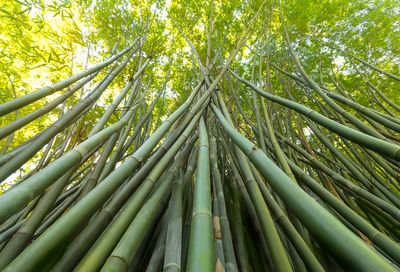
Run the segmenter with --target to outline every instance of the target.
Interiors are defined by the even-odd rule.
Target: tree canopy
[[[312,271],[393,271],[400,268],[399,230],[400,205],[400,2],[391,0],[288,1],[80,0],[4,0],[0,5],[0,186],[0,270],[11,271],[98,271]]]

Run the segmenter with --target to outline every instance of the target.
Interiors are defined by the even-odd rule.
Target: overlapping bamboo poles
[[[169,71],[152,102],[146,102],[151,84],[142,80],[151,61],[142,51],[146,33],[125,49],[105,61],[74,76],[28,95],[0,105],[0,115],[9,114],[50,94],[77,83],[47,105],[0,128],[0,138],[4,138],[65,102],[87,83],[95,79],[101,69],[111,64],[109,71],[87,95],[69,111],[61,113],[58,121],[45,130],[0,157],[0,175],[3,181],[46,145],[36,168],[14,183],[11,189],[0,195],[0,269],[6,271],[293,271],[394,271],[400,268],[400,196],[398,180],[400,172],[399,118],[385,106],[397,107],[358,70],[364,83],[371,87],[371,101],[380,107],[373,109],[363,105],[351,96],[351,90],[345,90],[336,76],[327,74],[340,94],[316,82],[306,71],[293,48],[284,27],[284,34],[294,66],[283,69],[270,62],[270,45],[256,44],[258,54],[252,50],[252,74],[239,76],[230,66],[245,41],[258,13],[252,18],[226,62],[217,49],[213,59],[211,42],[213,15],[211,10],[208,33],[207,57],[204,62],[191,41],[175,23],[189,45],[201,71],[194,76],[194,89],[186,100],[172,114],[166,104],[165,92],[173,62],[171,57]],[[91,129],[87,131],[82,119],[131,59],[135,60],[136,71]],[[399,77],[350,54],[351,58],[394,81]],[[119,121],[106,125],[123,102]],[[161,122],[164,105],[170,116]],[[270,65],[276,70],[273,83],[269,69]],[[221,70],[214,72],[217,61],[222,63]],[[312,108],[305,105],[305,100],[314,102]],[[161,97],[163,106],[155,111]],[[127,55],[119,65],[115,60]]]

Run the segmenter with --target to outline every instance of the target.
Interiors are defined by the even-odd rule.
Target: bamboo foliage
[[[261,2],[253,5],[244,2],[241,8],[212,1],[200,9],[195,2],[185,7],[192,17],[184,25],[176,15],[181,7],[172,3],[167,17],[154,12],[165,6],[143,6],[140,15],[127,12],[127,25],[122,24],[121,37],[103,61],[70,76],[20,97],[9,75],[14,97],[0,105],[1,124],[0,131],[0,181],[3,190],[0,196],[0,271],[228,271],[400,271],[400,129],[399,108],[388,89],[398,87],[399,76],[374,58],[365,58],[342,46],[327,45],[331,54],[344,55],[346,72],[333,67],[321,48],[319,54],[307,56],[303,40],[298,38],[289,4]],[[20,136],[42,119],[50,122],[22,140]],[[221,19],[231,22],[221,37]],[[97,4],[93,4],[89,12],[97,12]],[[108,17],[103,15],[104,22],[110,27]],[[204,26],[198,27],[197,15]]]

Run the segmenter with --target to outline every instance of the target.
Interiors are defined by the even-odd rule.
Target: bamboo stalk
[[[289,179],[265,154],[232,128],[217,108],[212,106],[214,112],[223,128],[229,135],[234,142],[239,146],[274,189],[302,222],[310,232],[324,244],[329,245],[329,249],[336,257],[341,259],[350,267],[367,271],[395,271],[395,269],[373,251],[361,240],[351,232],[334,217],[313,200],[313,199]]]
[[[212,222],[211,201],[210,169],[209,160],[209,145],[206,125],[202,117],[199,124],[199,147],[198,162],[195,186],[194,191],[193,207],[191,225],[187,264],[186,269],[188,271],[215,271],[214,260],[213,226]]]

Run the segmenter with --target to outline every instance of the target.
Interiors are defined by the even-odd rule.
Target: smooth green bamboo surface
[[[194,193],[192,217],[188,255],[187,266],[186,268],[188,272],[201,271],[209,271],[211,272],[215,270],[214,261],[214,255],[213,228],[211,206],[211,194],[210,173],[209,150],[209,144],[206,125],[202,117],[199,124],[199,148],[198,161]]]
[[[105,67],[119,58],[129,51],[134,47],[135,43],[134,43],[116,55],[111,57],[103,62],[96,65],[69,78],[63,80],[51,86],[49,86],[28,94],[22,97],[7,102],[0,105],[0,116],[2,116],[18,109],[27,105],[48,95],[67,87],[68,86],[84,77],[89,75]]]
[[[397,161],[400,161],[400,146],[395,144],[390,143],[363,133],[338,123],[328,118],[305,106],[295,102],[276,96],[267,93],[263,91],[248,81],[236,75],[235,73],[231,72],[236,78],[244,83],[250,87],[258,93],[264,97],[272,101],[280,104],[284,106],[292,109],[304,115],[308,118],[351,141],[376,152],[394,159]]]
[[[103,203],[139,165],[151,152],[173,123],[180,117],[182,113],[186,111],[197,93],[193,91],[184,104],[175,111],[130,158],[123,163],[118,169],[113,172],[101,183],[88,194],[76,205],[64,215],[50,228],[16,258],[13,262],[9,264],[5,270],[13,271],[21,269],[26,269],[25,262],[26,257],[31,264],[31,269],[34,270],[36,265],[45,259],[47,255],[51,253],[53,249],[57,248],[60,242],[65,242],[70,236],[74,235],[74,230],[78,229],[85,223],[85,219],[98,209]],[[43,170],[32,177],[36,177],[46,171]],[[4,198],[5,194],[0,197],[0,204]],[[99,132],[92,137],[95,137],[103,132]],[[61,161],[60,167],[65,167]],[[24,185],[29,184],[25,180]],[[45,173],[42,177],[47,177]]]
[[[333,216],[323,208],[297,185],[290,181],[290,178],[283,173],[265,154],[244,137],[232,128],[217,108],[213,105],[213,109],[224,130],[245,154],[289,207],[296,215],[306,227],[319,241],[328,246],[330,251],[344,262],[348,266],[354,269],[365,271],[397,271],[376,253],[359,238],[349,230]]]

